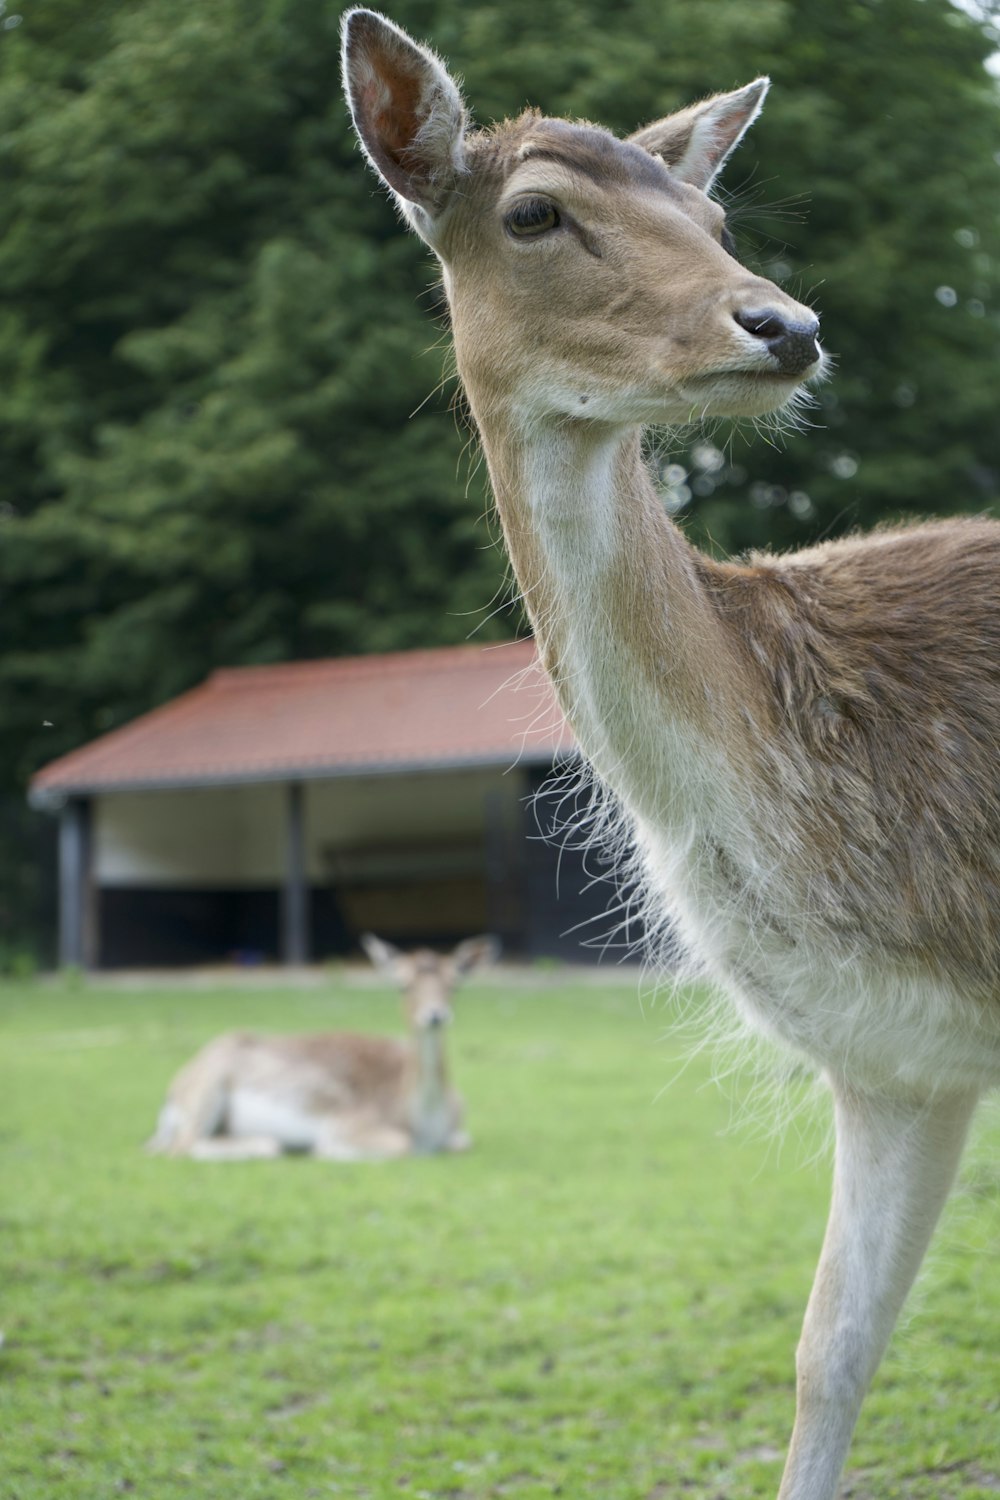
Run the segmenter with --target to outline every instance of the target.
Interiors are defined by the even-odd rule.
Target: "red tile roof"
[[[30,796],[39,806],[65,795],[117,790],[193,786],[358,773],[546,761],[575,745],[537,658],[533,641],[523,641],[494,646],[470,646],[217,671],[198,688],[50,763],[33,777]]]

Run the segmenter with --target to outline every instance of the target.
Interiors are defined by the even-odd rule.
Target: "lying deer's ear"
[[[706,192],[732,151],[760,112],[770,84],[769,78],[763,77],[740,90],[715,96],[654,123],[628,137],[631,142],[662,158],[674,176]]]
[[[372,964],[395,983],[402,986],[409,982],[412,968],[408,955],[384,940],[371,933],[362,933],[359,940]]]
[[[342,25],[342,58],[344,86],[356,130],[368,160],[396,196],[400,206],[418,232],[425,233],[440,212],[463,168],[466,113],[458,88],[437,58],[385,17],[365,8],[346,12]]]
[[[474,969],[494,963],[499,958],[501,946],[498,939],[491,935],[483,935],[465,940],[458,945],[451,956],[451,961],[456,978],[468,973]]]

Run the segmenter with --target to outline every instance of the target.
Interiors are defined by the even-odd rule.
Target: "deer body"
[[[411,1034],[409,1040],[352,1033],[290,1035],[226,1034],[210,1042],[175,1076],[149,1150],[204,1159],[231,1160],[299,1152],[342,1161],[465,1150],[471,1142],[463,1127],[463,1103],[450,1084],[444,1038],[450,1015],[449,995],[460,975],[493,956],[492,939],[470,939],[448,958],[426,951],[405,954],[369,934],[363,940],[370,957],[403,988]]]
[[[1000,1079],[1000,836],[990,717],[1000,725],[1000,620],[993,606],[992,577],[1000,578],[1000,526],[991,521],[959,520],[833,543],[783,559],[761,557],[747,568],[716,564],[694,552],[662,511],[633,439],[588,465],[589,434],[582,434],[577,454],[561,431],[539,485],[497,492],[507,532],[515,537],[530,524],[540,579],[533,617],[544,661],[588,759],[616,791],[632,819],[648,883],[685,944],[751,1022],[823,1066],[875,1087],[984,1088]],[[973,595],[952,593],[956,558],[981,578],[978,618]],[[977,642],[971,663],[955,658],[955,638]],[[488,458],[493,447],[489,416],[481,429]],[[621,487],[604,488],[609,467]],[[940,702],[927,701],[933,678]]]
[[[837,1142],[831,1215],[797,1355],[797,1416],[779,1500],[832,1500],[858,1412],[946,1197],[979,1093],[1000,1081],[1000,622],[1000,526],[984,520],[956,520],[826,544],[788,557],[722,564],[696,552],[665,514],[641,457],[642,427],[712,416],[755,416],[784,407],[823,366],[814,315],[732,258],[721,209],[706,196],[712,179],[760,108],[767,80],[693,106],[620,141],[598,128],[529,114],[482,132],[470,131],[458,89],[435,57],[373,11],[355,10],[345,17],[344,76],[355,125],[368,158],[442,265],[459,372],[479,431],[509,552],[544,662],[587,759],[615,792],[644,871],[652,912],[662,914],[747,1021],[807,1057],[825,1073],[834,1097]]]

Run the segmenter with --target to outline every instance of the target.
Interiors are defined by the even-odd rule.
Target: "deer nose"
[[[804,321],[793,321],[771,307],[760,310],[737,311],[733,316],[739,326],[764,342],[782,374],[794,376],[804,373],[819,357],[817,338],[820,323],[814,318]]]

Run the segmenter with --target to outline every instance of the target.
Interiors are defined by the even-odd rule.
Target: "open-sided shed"
[[[540,838],[534,797],[555,762],[573,763],[576,747],[529,641],[217,671],[194,690],[47,765],[32,780],[31,801],[60,814],[60,951],[63,962],[100,967],[273,960],[301,963],[350,951],[367,928],[399,942],[448,942],[478,930],[496,930],[512,953],[587,957],[580,941],[599,932],[611,888],[588,880],[580,854]]]

